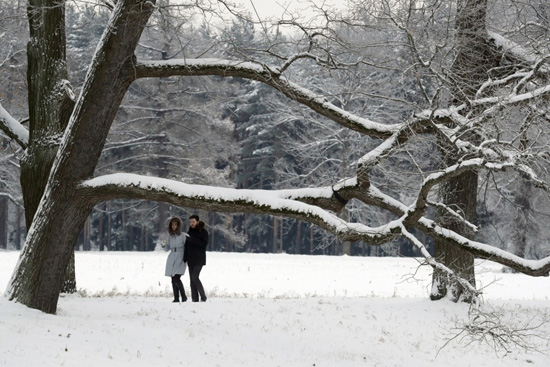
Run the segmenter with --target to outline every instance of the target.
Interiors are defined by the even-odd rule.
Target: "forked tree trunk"
[[[74,109],[70,124],[63,140],[41,203],[34,217],[27,241],[7,290],[8,298],[48,313],[55,313],[65,271],[69,263],[76,239],[95,202],[78,196],[77,183],[92,176],[112,122],[124,95],[133,78],[133,54],[142,31],[154,7],[154,1],[132,0],[119,0],[94,57],[79,99]],[[43,81],[29,86],[29,100],[43,102],[50,96],[51,88],[43,90],[41,86],[48,83],[62,83],[63,75],[59,75],[54,81]],[[64,33],[54,28],[42,16],[34,21],[34,13],[30,10],[29,15],[31,26],[43,33],[46,41],[56,33]],[[63,4],[56,1],[43,1],[40,5],[47,9],[59,7],[63,9]],[[43,111],[38,111],[34,119],[51,118]],[[35,54],[37,61],[42,62],[39,54]],[[45,65],[42,67],[55,67],[55,65]],[[31,42],[40,42],[32,37]],[[29,46],[29,53],[35,51]]]

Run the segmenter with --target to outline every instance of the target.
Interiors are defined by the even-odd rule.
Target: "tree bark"
[[[27,49],[28,57],[28,65],[27,78],[29,94],[28,98],[30,131],[29,141],[25,157],[21,161],[21,173],[20,178],[25,208],[25,219],[27,231],[29,230],[45,189],[59,145],[61,137],[68,123],[74,104],[72,93],[68,84],[68,74],[66,62],[65,13],[64,1],[57,2],[53,7],[39,0],[30,0],[28,8],[28,14],[30,37]],[[64,289],[71,293],[76,292],[76,282],[74,270],[74,256],[65,273]]]
[[[8,287],[7,294],[9,298],[48,313],[55,313],[64,273],[69,263],[73,246],[84,223],[94,205],[77,196],[75,190],[77,183],[92,176],[112,122],[124,95],[133,78],[132,60],[134,51],[143,29],[154,7],[154,1],[120,0],[117,4],[94,57],[79,99],[76,105],[53,168],[44,196],[33,221],[25,247],[20,256],[20,260]],[[41,101],[45,96],[36,88],[30,88],[30,100]],[[42,28],[45,24],[34,24],[31,17],[31,27]],[[49,6],[56,8],[58,3],[53,0]],[[50,29],[50,33],[57,33]]]
[[[467,172],[460,175],[455,179],[447,181],[441,185],[440,194],[444,203],[462,214],[465,219],[473,224],[476,218],[477,186],[478,172]],[[435,244],[435,257],[438,262],[444,264],[459,276],[467,280],[475,287],[474,255],[469,252],[441,239],[436,239]],[[450,279],[448,274],[434,268],[431,297],[433,301],[447,296],[454,302],[461,300],[465,302],[472,302],[471,295],[465,293],[463,287],[454,280]],[[466,225],[455,217],[447,216],[439,211],[437,221],[443,226],[471,239],[473,235]]]
[[[71,253],[71,257],[68,265],[66,268],[65,274],[62,282],[61,289],[61,293],[70,294],[76,293],[77,289],[75,271],[75,255],[74,250]]]
[[[27,70],[29,118],[29,142],[25,157],[21,162],[21,183],[25,207],[26,225],[29,229],[45,189],[59,145],[61,137],[66,127],[74,105],[68,83],[68,74],[66,62],[65,13],[64,1],[53,2],[49,4],[41,0],[30,0],[28,6],[28,14],[30,38],[27,48],[28,70]]]
[[[457,34],[457,56],[450,70],[450,75],[455,84],[451,87],[452,101],[454,105],[473,99],[480,86],[487,80],[488,70],[498,65],[498,58],[491,48],[487,38],[486,22],[487,0],[458,0],[456,24]],[[447,181],[440,185],[440,198],[443,203],[463,214],[464,218],[471,223],[475,223],[476,215],[478,180],[478,174],[475,169],[462,173],[451,180]],[[474,256],[470,252],[457,247],[445,240],[435,239],[435,255],[436,259],[475,286]],[[434,269],[431,296],[431,300],[437,300],[447,296],[454,302],[460,301],[471,302],[472,295],[464,292],[463,287],[440,270]],[[441,225],[454,231],[469,239],[473,239],[473,233],[462,223],[454,218],[447,217],[442,211],[438,211],[437,220]],[[443,168],[455,164],[464,158],[462,153],[440,140],[440,150],[443,156]],[[474,132],[464,139],[474,143],[478,142],[478,138]]]

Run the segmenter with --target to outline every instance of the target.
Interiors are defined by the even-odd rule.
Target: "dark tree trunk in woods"
[[[106,211],[104,213],[100,213],[99,217],[98,232],[97,240],[99,245],[99,251],[104,251],[105,249],[105,238],[104,231]],[[101,206],[105,209],[106,205],[107,204],[105,204]]]
[[[275,217],[271,217],[273,218],[273,223],[272,242],[272,253],[277,253],[279,252],[278,243],[278,237],[279,229],[278,231],[279,218]]]
[[[16,251],[21,249],[22,233],[21,225],[22,209],[20,205],[16,205],[15,224],[15,234],[14,243]]]
[[[106,205],[107,220],[106,235],[106,246],[108,251],[112,251],[113,249],[111,240],[112,226],[111,204],[109,201]]]
[[[0,196],[0,249],[7,249],[8,237],[8,198]]]
[[[300,254],[301,250],[301,223],[300,221],[296,221],[297,228],[296,232],[295,249],[295,254]]]
[[[459,175],[455,180],[447,181],[441,186],[440,191],[443,201],[446,204],[456,211],[462,214],[465,219],[473,223],[476,216],[477,188],[477,182],[478,176],[476,172],[469,172]],[[452,270],[458,275],[466,279],[475,286],[474,255],[451,244],[440,241],[435,241],[435,256],[437,260],[444,264]],[[452,300],[456,302],[460,300],[467,302],[471,301],[470,295],[464,293],[462,286],[452,279],[446,274],[438,270],[434,270],[431,299],[436,300],[447,296]],[[440,212],[438,214],[438,221],[443,225],[466,237],[473,237],[470,229],[461,221],[454,217],[448,216]]]
[[[516,215],[513,222],[511,225],[512,232],[509,240],[510,252],[518,256],[523,258],[527,257],[528,238],[538,231],[530,219],[533,215],[534,210],[530,198],[534,196],[534,186],[529,182],[527,177],[522,177],[522,181],[520,181],[518,190],[514,198],[514,204],[516,208]],[[516,270],[512,269],[512,272],[517,272]]]

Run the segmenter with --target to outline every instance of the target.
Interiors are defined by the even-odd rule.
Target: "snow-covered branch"
[[[29,133],[27,129],[7,112],[0,103],[0,129],[11,139],[15,140],[22,148],[26,149],[28,143],[29,137]]]
[[[270,214],[298,219],[314,224],[336,235],[343,240],[354,241],[363,241],[370,244],[382,244],[397,236],[405,235],[402,228],[414,226],[433,237],[466,250],[481,258],[488,259],[510,267],[531,276],[548,276],[550,271],[550,257],[539,260],[526,260],[491,245],[472,241],[448,229],[442,227],[432,220],[422,217],[415,222],[411,222],[409,217],[410,213],[408,206],[384,194],[372,185],[364,191],[361,199],[367,203],[386,209],[400,217],[379,227],[371,227],[358,223],[347,222],[319,206],[306,203],[318,200],[332,200],[333,187],[297,189],[293,190],[242,190],[199,185],[192,185],[171,180],[139,175],[119,173],[97,177],[83,182],[78,187],[79,195],[84,200],[93,204],[118,198],[140,199],[165,202],[184,207],[192,207],[215,211]],[[333,188],[343,191],[354,188],[355,179],[345,181]]]
[[[422,217],[413,225],[428,235],[445,243],[459,247],[473,254],[477,257],[493,261],[509,267],[528,275],[533,276],[550,276],[550,256],[539,260],[527,260],[491,245],[473,241],[448,229],[439,226],[435,221]],[[406,215],[409,207],[395,199],[383,193],[371,184],[366,195],[370,198],[369,203],[383,208],[402,218]]]
[[[455,218],[471,229],[472,232],[476,232],[480,229],[475,225],[466,220],[463,215],[452,209],[450,207],[439,202],[435,202],[427,200],[427,204],[442,210],[444,211],[451,216]]]
[[[413,235],[402,225],[401,230],[404,237],[410,241],[415,247],[417,247],[425,258],[427,263],[433,268],[442,271],[447,274],[454,279],[465,289],[473,296],[479,296],[482,292],[478,290],[471,283],[457,275],[457,274],[448,267],[439,262],[432,256],[430,254],[422,242],[420,241]]]
[[[515,42],[495,32],[488,31],[488,36],[491,41],[495,43],[496,46],[500,48],[504,51],[505,55],[514,57],[518,61],[530,64],[535,64],[541,58],[533,52],[526,49],[522,46]]]
[[[121,173],[102,176],[85,181],[79,185],[80,196],[85,200],[92,200],[94,204],[104,201],[120,198],[140,199],[165,202],[184,207],[193,207],[213,211],[270,214],[300,219],[317,225],[347,241],[363,241],[374,244],[380,244],[386,242],[395,237],[394,231],[399,229],[398,224],[389,224],[379,227],[371,227],[358,223],[350,223],[339,218],[335,215],[318,206],[305,203],[317,199],[326,200],[331,199],[333,192],[331,187],[309,189],[287,190],[241,190],[209,186],[187,184],[171,180],[139,175]]]
[[[408,215],[406,222],[415,224],[420,217],[424,216],[428,202],[428,195],[430,191],[434,186],[459,175],[467,171],[478,168],[489,168],[493,170],[504,170],[507,168],[514,167],[515,163],[513,161],[497,164],[490,162],[480,158],[474,158],[449,167],[439,172],[430,174],[423,182],[416,199],[415,203],[411,205],[407,215]]]
[[[382,138],[388,137],[402,127],[402,123],[387,125],[354,115],[330,103],[327,98],[317,95],[311,91],[292,82],[280,75],[276,67],[272,68],[258,63],[219,59],[175,59],[166,61],[154,61],[138,60],[135,65],[135,78],[179,76],[197,76],[216,75],[226,77],[239,77],[259,81],[276,89],[291,99],[309,107],[313,110],[343,126],[367,135]]]

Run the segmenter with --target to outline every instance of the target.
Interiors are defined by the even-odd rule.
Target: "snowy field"
[[[48,315],[0,298],[0,366],[202,366],[264,366],[401,366],[414,367],[437,366],[548,366],[550,357],[539,352],[516,348],[506,351],[492,349],[485,343],[466,338],[451,339],[458,331],[456,327],[467,319],[468,306],[445,301],[433,302],[427,300],[431,269],[419,266],[415,259],[208,253],[208,263],[201,276],[209,298],[207,303],[172,304],[170,279],[163,276],[166,252],[147,253],[76,253],[78,294],[60,298],[57,315]],[[477,266],[478,280],[485,289],[485,307],[495,309],[509,326],[534,325],[550,313],[550,279],[501,272],[501,265],[481,261]],[[0,252],[0,292],[4,291],[18,257],[18,252]],[[543,337],[527,337],[525,344],[547,353],[549,348],[550,323],[545,323],[534,332]],[[188,275],[183,281],[189,297]]]

